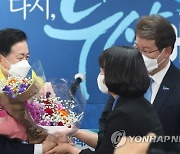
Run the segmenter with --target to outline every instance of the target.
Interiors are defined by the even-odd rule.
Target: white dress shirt
[[[42,144],[35,144],[34,147],[34,154],[43,154],[43,151]]]
[[[152,76],[150,77],[152,78],[154,82],[152,84],[152,94],[151,101],[150,101],[152,105],[156,96],[162,81],[169,68],[171,63],[169,59],[169,61],[166,67],[158,72]]]

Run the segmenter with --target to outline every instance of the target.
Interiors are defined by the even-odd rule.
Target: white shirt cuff
[[[34,154],[43,154],[43,151],[42,144],[35,144],[34,147]]]

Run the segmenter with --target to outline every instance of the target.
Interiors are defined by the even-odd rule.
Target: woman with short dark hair
[[[130,47],[121,47],[115,46],[105,50],[104,54],[108,55],[104,58],[104,65],[103,67],[100,63],[101,68],[104,68],[105,74],[105,85],[108,87],[109,91],[114,93],[120,96],[127,97],[136,97],[144,95],[144,94],[147,90],[149,86],[149,78],[146,67],[145,67],[143,59],[140,53],[137,49]],[[100,57],[98,62],[102,61],[101,57]]]
[[[104,75],[104,83],[107,87],[109,92],[115,99],[113,110],[108,116],[106,122],[104,133],[99,135],[87,132],[83,132],[82,130],[78,130],[75,136],[89,145],[95,148],[95,151],[90,151],[90,149],[80,150],[67,144],[63,143],[56,147],[52,152],[69,152],[74,154],[77,153],[85,154],[89,153],[108,154],[112,154],[115,148],[118,144],[122,136],[142,136],[147,135],[150,131],[158,135],[163,135],[162,127],[156,112],[152,106],[144,97],[144,95],[148,88],[150,83],[148,73],[141,54],[135,47],[114,46],[105,50],[99,57],[99,63],[101,70],[100,74]]]

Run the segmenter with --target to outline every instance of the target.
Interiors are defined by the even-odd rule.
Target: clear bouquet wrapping
[[[26,101],[25,105],[30,115],[31,119],[29,119],[29,120],[45,130],[51,135],[55,137],[57,137],[61,136],[62,132],[68,132],[68,135],[71,135],[76,132],[76,131],[80,126],[84,113],[85,104],[85,100],[80,88],[76,81],[72,82],[68,80],[62,79],[58,80],[54,80],[50,82],[46,82],[43,87],[39,93],[28,100]]]

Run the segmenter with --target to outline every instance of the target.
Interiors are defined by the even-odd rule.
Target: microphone
[[[72,83],[70,90],[71,95],[74,97],[77,90],[81,82],[84,81],[85,77],[85,75],[81,73],[77,73],[77,75],[76,73],[74,77],[75,79],[74,83]]]

